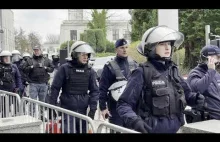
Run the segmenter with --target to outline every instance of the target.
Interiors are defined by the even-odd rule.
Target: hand
[[[110,116],[111,118],[111,115],[109,111],[107,110],[109,109],[104,109],[106,110],[101,111],[101,114],[104,120],[108,118]]]
[[[45,71],[47,69],[46,65],[45,67],[44,65]]]
[[[33,69],[33,65],[29,67],[31,67],[31,69]]]
[[[210,56],[208,56],[208,64],[207,65],[209,69],[214,69],[215,71],[215,67],[216,59]]]
[[[201,94],[198,93],[196,96],[196,103],[197,107],[202,108],[204,107],[205,101],[205,97]]]
[[[94,119],[95,114],[96,110],[90,110],[88,114],[88,116],[92,119]]]
[[[134,121],[136,122],[134,122],[132,127],[133,127],[134,130],[142,133],[148,133],[149,130],[152,130],[152,128],[146,124],[143,120],[138,118],[138,119]]]

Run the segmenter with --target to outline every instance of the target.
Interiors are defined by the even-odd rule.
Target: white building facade
[[[12,10],[8,9],[0,9],[0,30],[4,32],[0,32],[0,49],[8,50],[11,51],[15,49],[15,43],[14,26],[14,14]]]
[[[68,20],[63,21],[60,28],[60,44],[69,40],[80,40],[80,34],[84,32],[84,31],[88,29],[87,25],[89,21],[84,18],[84,13],[83,9],[78,9],[76,10],[68,10]],[[131,29],[131,25],[130,25],[128,20],[109,20],[111,21],[107,21],[107,37],[106,37],[109,41],[114,42],[118,39],[121,38],[125,38],[130,44],[130,34],[129,29]]]
[[[59,49],[60,45],[58,44],[54,44],[44,43],[42,46],[42,50],[47,52],[49,56],[50,60],[51,59],[52,54],[55,54],[53,53],[59,54]]]

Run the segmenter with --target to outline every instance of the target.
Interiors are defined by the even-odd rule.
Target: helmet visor
[[[17,62],[21,59],[23,58],[19,55],[17,54],[15,54],[12,56],[12,60],[13,64],[15,62]]]
[[[166,35],[160,39],[158,43],[169,41],[171,41],[171,46],[178,49],[180,46],[184,41],[184,36],[181,32],[175,31],[177,32],[173,32]]]

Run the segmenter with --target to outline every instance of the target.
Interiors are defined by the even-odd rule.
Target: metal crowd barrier
[[[25,97],[23,97],[21,101],[21,115],[29,115],[38,119],[42,120],[43,123],[42,130],[43,133],[95,133],[95,131],[93,121],[90,117],[71,111],[63,108],[52,105],[36,100]],[[50,119],[49,117],[49,113],[51,117]],[[55,117],[54,113],[55,114],[57,115]]]
[[[18,94],[5,91],[1,90],[0,91],[0,118],[10,117],[14,117],[19,115],[20,102],[21,102],[20,96]]]
[[[139,132],[126,128],[116,125],[106,122],[102,122],[98,125],[97,132],[98,133],[139,133]]]

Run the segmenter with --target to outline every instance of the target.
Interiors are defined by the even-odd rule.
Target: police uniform
[[[186,102],[190,105],[196,105],[197,103],[196,99],[198,94],[192,93],[190,88],[186,82],[179,75],[177,66],[170,60],[170,57],[166,58],[158,56],[155,49],[158,42],[159,43],[166,42],[170,41],[171,47],[175,45],[175,42],[182,43],[181,38],[181,33],[176,32],[166,26],[159,26],[150,29],[146,31],[142,38],[141,44],[137,47],[139,52],[143,55],[148,57],[148,61],[140,65],[131,75],[129,79],[126,87],[124,91],[118,101],[117,106],[117,111],[119,115],[123,120],[125,122],[125,126],[131,129],[144,133],[176,133],[180,127],[180,126],[184,125],[183,112],[186,106]],[[177,35],[170,36],[171,33],[176,33]],[[167,37],[165,36],[170,35]]]
[[[217,71],[213,69],[209,69],[207,65],[208,64],[201,60],[197,67],[194,68],[189,74],[187,80],[191,88],[194,92],[199,92],[205,96],[206,102],[206,108],[200,109],[201,113],[207,112],[208,114],[207,119],[215,119],[220,120],[220,75]],[[208,45],[208,46],[203,47],[201,51],[201,59],[206,57],[207,59],[207,56],[216,55],[220,56],[220,49],[216,46],[212,45]],[[208,60],[206,59],[205,59],[206,61]],[[202,117],[201,120],[203,119]]]
[[[127,80],[132,70],[134,70],[137,66],[136,62],[128,57],[122,57],[116,56],[115,59],[109,62],[104,66],[99,83],[100,96],[99,97],[99,106],[101,111],[105,110],[107,108],[106,104],[107,102],[108,108],[109,112],[110,110],[111,117],[109,117],[109,122],[118,125],[123,126],[123,122],[116,111],[116,106],[117,102],[112,96],[111,92],[108,90],[111,85],[118,81],[125,80]],[[123,39],[119,39],[116,43],[116,47],[122,46],[128,43]],[[117,78],[117,72],[123,73],[121,74],[124,75],[118,78]],[[113,67],[116,66],[118,67]]]
[[[82,64],[77,61],[77,58],[74,56],[73,60],[67,61],[67,63],[63,64],[59,67],[57,72],[54,78],[51,88],[51,92],[50,103],[54,105],[56,105],[57,99],[59,95],[60,90],[62,87],[62,92],[60,98],[61,107],[81,114],[86,115],[87,115],[87,108],[90,107],[90,111],[88,115],[93,119],[94,119],[95,112],[97,108],[97,103],[98,99],[99,91],[96,81],[96,74],[94,70],[87,64]],[[82,52],[86,52],[90,46],[89,46],[85,43],[80,45],[79,49],[82,49]],[[70,133],[73,133],[73,117],[70,116],[69,120],[70,128]],[[68,116],[64,115],[64,128],[64,132],[67,133],[67,117]],[[79,123],[79,119],[76,119],[76,133],[80,133]],[[85,133],[86,131],[86,122],[82,120],[82,132]],[[76,46],[78,42],[76,42],[76,43],[71,46],[75,47]],[[83,50],[85,45],[86,46],[85,51]],[[75,49],[74,47],[72,51]],[[81,50],[78,51],[81,52]]]

